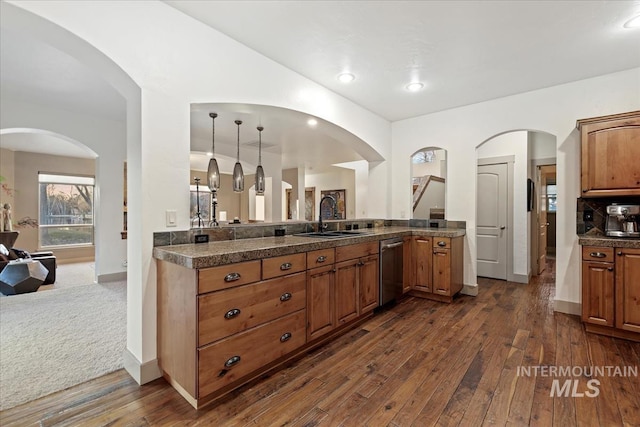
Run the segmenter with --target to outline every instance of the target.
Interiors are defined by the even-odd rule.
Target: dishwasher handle
[[[386,244],[381,247],[381,251],[388,249],[389,249],[401,246],[405,243],[403,242],[396,242],[398,243]]]

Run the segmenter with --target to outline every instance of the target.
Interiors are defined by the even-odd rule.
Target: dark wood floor
[[[640,377],[600,377],[599,395],[595,397],[550,397],[553,377],[518,375],[518,367],[542,365],[562,367],[583,366],[640,366],[640,344],[586,333],[577,317],[553,312],[554,279],[552,272],[527,285],[481,279],[479,297],[460,296],[451,305],[409,298],[331,343],[314,351],[286,368],[243,387],[219,402],[199,411],[193,409],[162,379],[140,387],[122,370],[70,389],[0,413],[0,424],[5,427],[17,425],[62,426],[150,425],[361,426],[495,425],[584,426],[640,426]],[[571,377],[578,382],[578,392],[588,391],[586,377]]]

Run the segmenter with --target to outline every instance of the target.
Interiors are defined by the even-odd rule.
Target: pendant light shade
[[[211,192],[219,190],[220,185],[220,174],[216,158],[215,157],[215,118],[217,117],[217,113],[211,113],[209,114],[212,119],[212,157],[209,162],[208,167],[207,173],[208,181],[208,186]]]
[[[242,167],[239,160],[239,138],[240,126],[243,122],[240,120],[235,120],[235,125],[236,123],[238,131],[237,135],[237,161],[235,164],[233,172],[233,192],[243,192],[244,188],[244,176],[243,172]]]
[[[265,191],[265,176],[263,168],[261,164],[261,134],[264,129],[262,126],[258,126],[257,129],[259,132],[259,154],[258,165],[256,170],[255,179],[255,190],[257,195],[263,195]]]

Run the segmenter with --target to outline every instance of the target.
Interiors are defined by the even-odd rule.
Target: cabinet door
[[[589,153],[588,164],[588,174],[587,191],[598,190],[640,189],[640,166],[638,160],[640,156],[640,126],[629,126],[595,131],[588,134],[587,141]]]
[[[413,245],[414,273],[414,289],[425,292],[432,292],[432,239],[425,237],[415,237],[413,240]]]
[[[335,304],[336,326],[343,324],[357,317],[358,315],[358,276],[360,265],[360,261],[357,259],[336,264],[335,283]]]
[[[605,263],[599,262],[583,261],[582,265],[582,319],[584,322],[606,326],[614,326],[614,268],[613,263]]]
[[[376,308],[379,304],[379,256],[372,256],[367,258],[363,259],[359,267],[359,287],[360,301],[359,314],[364,314]]]
[[[330,331],[334,328],[334,281],[335,275],[334,266],[329,266],[308,270],[307,275],[307,336],[308,340],[316,338]]]
[[[617,248],[616,253],[616,298],[617,302],[616,307],[616,327],[622,329],[640,333],[640,249],[623,249]]]
[[[451,296],[451,256],[450,249],[433,248],[433,293],[446,296]]]

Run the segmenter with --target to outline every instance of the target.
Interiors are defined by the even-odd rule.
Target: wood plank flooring
[[[198,426],[202,425],[225,426],[430,426],[538,425],[543,426],[636,426],[640,425],[640,377],[599,377],[598,397],[550,397],[553,381],[577,380],[577,393],[587,392],[587,377],[519,376],[520,368],[543,365],[560,367],[611,366],[640,366],[640,344],[586,333],[578,317],[553,312],[554,283],[552,263],[548,272],[528,285],[481,279],[478,297],[461,296],[449,305],[410,297],[325,346],[315,350],[281,370],[254,381],[204,409],[195,410],[162,379],[140,387],[122,370],[38,400],[0,413],[0,425],[5,426]]]

